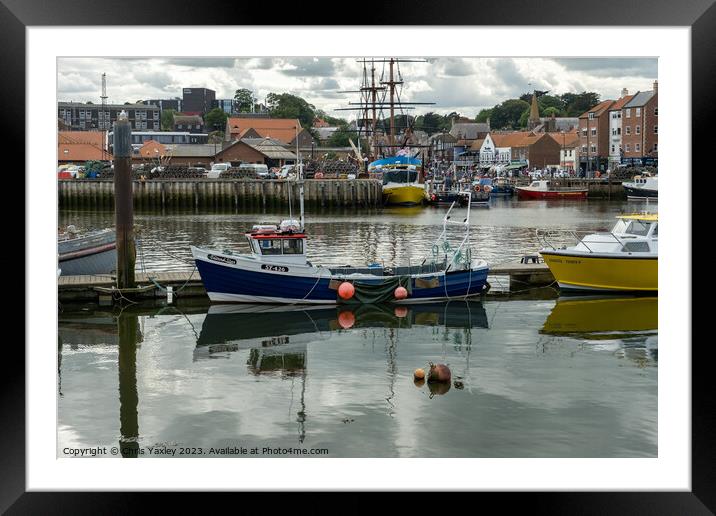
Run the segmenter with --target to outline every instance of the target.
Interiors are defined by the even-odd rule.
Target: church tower
[[[540,125],[539,110],[537,102],[536,92],[533,92],[530,109],[530,113],[527,126],[527,130],[531,131]]]

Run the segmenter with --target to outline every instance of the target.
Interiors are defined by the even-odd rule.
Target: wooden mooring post
[[[133,187],[131,163],[132,154],[131,137],[131,126],[123,110],[114,126],[114,163],[115,171],[114,180],[115,202],[116,247],[117,255],[117,288],[135,288],[135,269],[136,253],[133,230]]]

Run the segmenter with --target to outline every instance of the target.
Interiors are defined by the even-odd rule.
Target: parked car
[[[212,165],[211,170],[207,173],[205,177],[215,179],[220,177],[222,172],[228,171],[231,167],[231,163],[216,163]]]

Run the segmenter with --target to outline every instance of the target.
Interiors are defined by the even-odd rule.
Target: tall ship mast
[[[435,102],[407,102],[400,99],[404,81],[400,69],[400,63],[417,62],[428,62],[422,59],[382,58],[364,58],[357,61],[363,64],[362,82],[358,90],[345,91],[342,93],[360,93],[359,102],[348,102],[349,107],[336,109],[341,110],[358,112],[356,123],[358,138],[364,137],[368,142],[369,152],[373,157],[394,155],[406,147],[421,147],[417,145],[409,145],[407,141],[412,130],[412,123],[407,115],[403,111],[414,110],[417,105],[433,105]],[[400,111],[405,121],[405,131],[403,141],[398,143],[396,136],[396,108]],[[383,69],[380,77],[376,78],[376,64],[383,64]],[[385,114],[388,110],[388,127],[386,127]],[[379,128],[379,118],[381,123]]]

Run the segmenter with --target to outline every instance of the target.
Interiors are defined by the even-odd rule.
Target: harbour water
[[[233,456],[252,457],[321,455],[331,457],[657,457],[658,330],[656,297],[564,297],[549,289],[540,296],[398,307],[325,308],[209,305],[201,302],[164,306],[62,306],[59,315],[58,358],[58,456],[73,456],[76,449],[102,447],[128,457]],[[444,209],[423,208],[414,210],[333,211],[308,214],[309,260],[327,264],[397,263],[421,260],[440,231]],[[498,200],[488,209],[472,210],[473,243],[478,255],[493,263],[513,261],[540,248],[535,229],[608,230],[618,213],[644,209],[644,205],[609,201],[561,202]],[[243,232],[260,219],[273,222],[286,214],[182,213],[139,213],[134,217],[141,230],[137,269],[162,270],[188,267],[190,244],[244,249]],[[443,385],[415,384],[412,371],[431,362],[449,364],[453,381]],[[59,212],[59,223],[87,227],[111,226],[113,212]]]

